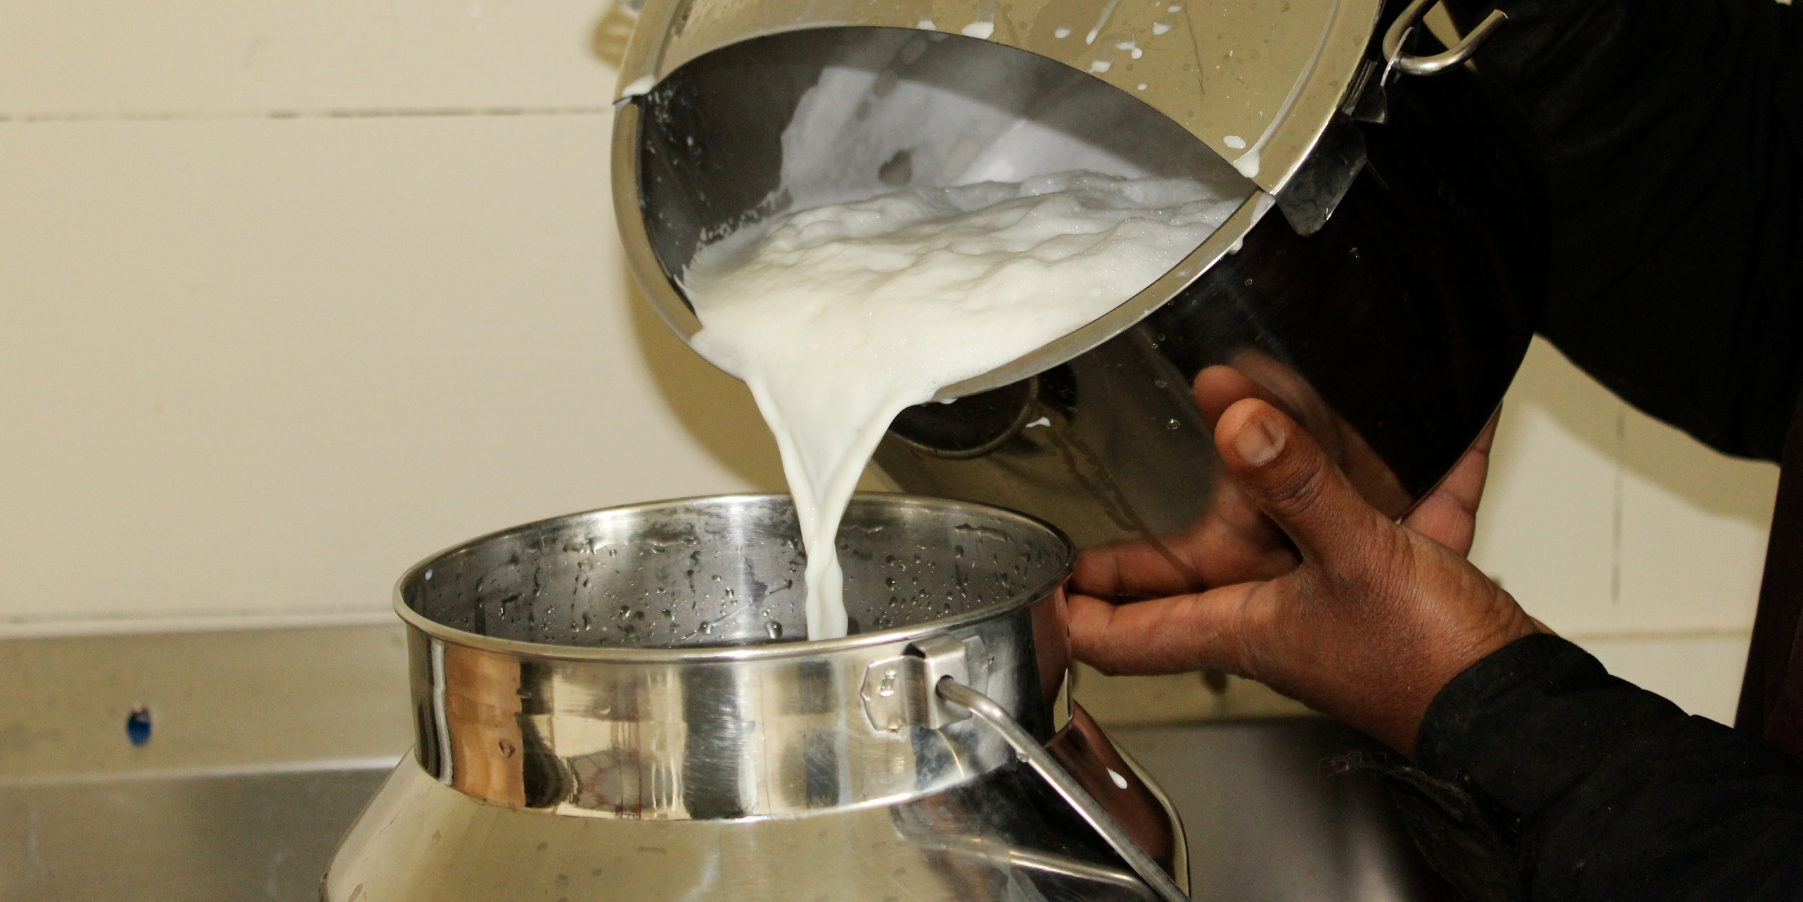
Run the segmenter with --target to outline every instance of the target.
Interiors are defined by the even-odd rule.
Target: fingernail
[[[1284,441],[1283,433],[1271,425],[1266,417],[1259,416],[1244,425],[1234,439],[1234,449],[1244,461],[1254,466],[1261,466],[1272,460],[1282,449]]]

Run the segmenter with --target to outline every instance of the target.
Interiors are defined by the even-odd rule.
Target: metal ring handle
[[[948,675],[936,682],[935,693],[940,699],[967,709],[996,730],[1020,756],[1064,798],[1165,902],[1190,902],[1189,898],[1166,872],[1159,866],[1038,742],[995,701]]]
[[[1490,35],[1509,18],[1501,9],[1494,10],[1468,34],[1448,50],[1435,55],[1423,57],[1402,53],[1402,45],[1436,0],[1414,0],[1391,25],[1384,36],[1382,47],[1387,67],[1412,75],[1431,75],[1466,61]]]

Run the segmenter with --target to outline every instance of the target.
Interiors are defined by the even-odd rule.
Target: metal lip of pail
[[[854,496],[850,510],[876,505],[887,511],[990,517],[1033,531],[1062,550],[1063,560],[1053,573],[1024,586],[1004,602],[987,604],[948,616],[821,641],[788,641],[760,644],[683,645],[672,647],[632,647],[575,645],[505,638],[457,628],[425,615],[410,602],[431,571],[458,556],[469,554],[501,542],[538,534],[545,535],[589,523],[636,520],[664,511],[751,508],[790,504],[788,494],[748,493],[678,498],[605,508],[545,519],[499,530],[458,544],[431,555],[409,569],[395,585],[393,607],[405,624],[437,640],[473,648],[533,658],[578,661],[675,664],[723,661],[753,661],[828,654],[889,645],[922,635],[957,630],[1013,615],[1054,593],[1068,577],[1075,563],[1075,546],[1063,531],[1041,519],[990,505],[900,494],[860,493]]]

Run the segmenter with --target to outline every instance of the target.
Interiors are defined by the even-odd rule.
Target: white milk
[[[1001,366],[1079,328],[1128,299],[1176,265],[1229,215],[1238,202],[1187,179],[1128,179],[1090,173],[1060,173],[1013,183],[990,182],[947,188],[914,188],[857,202],[818,207],[737,232],[699,251],[683,282],[703,327],[690,341],[707,359],[748,383],[777,440],[809,554],[807,574],[807,627],[810,640],[844,636],[848,627],[834,537],[854,487],[885,430],[902,408],[932,400],[937,390]]]

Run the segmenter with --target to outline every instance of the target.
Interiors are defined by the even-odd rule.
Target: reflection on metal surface
[[[1349,190],[1354,180],[1368,160],[1363,137],[1351,116],[1342,114],[1336,116],[1323,134],[1314,151],[1296,175],[1277,196],[1278,207],[1298,236],[1307,237],[1321,231]]]
[[[395,771],[345,837],[325,882],[325,900],[430,900],[568,895],[572,900],[709,899],[794,899],[857,902],[888,897],[951,901],[998,900],[1081,902],[1145,901],[1144,886],[1119,880],[1126,867],[1030,770],[1013,763],[936,794],[890,805],[853,807],[810,815],[736,820],[642,821],[559,816],[484,804],[436,782],[409,760]],[[970,854],[1006,845],[1011,854]]]
[[[1190,894],[1198,902],[1455,902],[1457,895],[1426,867],[1403,828],[1381,779],[1372,773],[1335,773],[1327,762],[1351,752],[1369,755],[1384,754],[1376,743],[1324,718],[1310,717],[1217,723],[1176,727],[1115,729],[1114,739],[1160,781],[1183,818],[1192,849]]]
[[[627,51],[620,78],[624,98],[719,50],[763,37],[838,26],[900,29],[936,40],[971,42],[1030,53],[1073,75],[1113,86],[1166,117],[1225,159],[1238,163],[1264,189],[1275,192],[1290,177],[1339,103],[1360,60],[1382,4],[1377,0],[1256,0],[1233,4],[1188,3],[1182,0],[1080,7],[1049,2],[996,5],[986,0],[780,0],[739,4],[726,0],[648,0]]]
[[[970,710],[1002,735],[1021,757],[1073,807],[1165,902],[1190,902],[1184,892],[1164,869],[1150,857],[1081,784],[1071,776],[1056,758],[1012,718],[1004,708],[988,697],[946,676],[936,684],[935,691],[940,698]],[[1125,786],[1126,778],[1116,772],[1115,777]]]
[[[135,902],[310,902],[319,898],[319,880],[335,842],[387,773],[373,768],[201,776],[101,775],[0,783],[0,896],[12,902],[125,899]],[[1378,779],[1368,774],[1331,775],[1323,762],[1350,750],[1373,751],[1370,742],[1319,717],[1118,729],[1113,738],[1161,782],[1187,827],[1192,864],[1177,866],[1198,902],[1443,902],[1451,897],[1415,857]],[[789,819],[788,850],[806,849],[808,866],[836,855],[875,868],[894,853],[881,843],[905,836],[923,860],[981,881],[988,875],[1021,872],[1050,899],[1074,899],[1067,889],[1108,885],[1101,899],[1150,899],[1126,867],[1103,853],[1067,809],[1014,768],[1014,788],[989,796],[1000,804],[1040,805],[1038,829],[1066,838],[1064,848],[1002,840],[959,828],[949,806],[908,806],[854,822],[873,843],[867,848],[814,818]],[[684,873],[656,835],[620,846],[597,833],[607,822],[514,812],[473,802],[410,766],[387,782],[415,781],[422,795],[501,826],[523,817],[546,823],[545,833],[517,836],[515,882],[478,882],[445,890],[437,899],[526,897],[528,885],[574,900],[641,898],[620,893],[618,864],[635,859],[664,863],[673,899],[699,887],[716,887],[730,875],[695,858]],[[486,849],[478,822],[451,829],[438,825],[412,833],[419,846],[402,852],[424,869]],[[742,886],[756,889],[800,871],[791,858],[786,868],[760,866],[741,871]],[[363,899],[382,900],[372,882]]]
[[[923,849],[982,859],[992,866],[1023,869],[1091,882],[1110,884],[1152,898],[1150,891],[1132,871],[1098,865],[1066,857],[1026,850],[986,837],[925,837],[918,841]]]
[[[951,675],[981,688],[1031,742],[1051,744],[1082,786],[1122,779],[1088,718],[1076,717],[1056,736],[1051,725],[1070,659],[1061,584],[1073,560],[1069,540],[1041,522],[995,508],[898,496],[859,496],[839,533],[849,615],[865,629],[843,639],[802,643],[799,592],[784,586],[802,567],[792,506],[785,496],[737,496],[651,504],[559,518],[484,537],[423,562],[402,578],[396,605],[409,627],[418,748],[395,772],[344,840],[325,883],[326,900],[418,900],[556,891],[572,898],[808,899],[1071,900],[1144,899],[1145,888],[1121,883],[1122,860],[1044,780],[1019,764],[1013,747],[981,720],[915,705],[885,707],[893,696]],[[1160,867],[1182,861],[1180,827],[1155,794],[1131,780],[1099,799],[1108,817],[1133,825]],[[963,854],[999,844],[1020,856]]]

